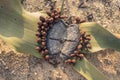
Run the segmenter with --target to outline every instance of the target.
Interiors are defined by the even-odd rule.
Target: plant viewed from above
[[[75,16],[71,16],[71,14],[64,15],[64,10],[63,10],[65,1],[68,2],[68,0],[63,0],[62,3],[61,9],[57,8],[55,4],[55,1],[51,6],[50,10],[37,13],[30,13],[23,9],[19,0],[1,0],[0,3],[0,38],[1,38],[10,46],[14,49],[19,52],[26,53],[30,54],[36,57],[41,58],[47,61],[51,64],[57,67],[58,64],[66,65],[68,65],[72,66],[75,70],[81,74],[88,80],[109,80],[109,78],[108,78],[104,75],[87,60],[86,57],[89,54],[94,54],[94,51],[95,52],[109,48],[113,49],[117,51],[120,51],[120,38],[111,33],[95,22],[88,22],[85,20],[81,20],[79,17]],[[70,5],[66,4],[68,8],[68,14],[69,12],[69,6]]]

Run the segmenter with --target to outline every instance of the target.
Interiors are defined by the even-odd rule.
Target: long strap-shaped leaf
[[[86,33],[91,34],[92,38],[91,41],[92,47],[91,52],[95,52],[103,49],[109,48],[116,49],[114,50],[120,51],[120,38],[116,37],[111,33],[98,24],[94,22],[87,22],[89,23],[84,23],[79,25],[81,30],[86,31]]]
[[[99,72],[92,64],[88,62],[86,58],[83,58],[83,59],[79,61],[79,59],[77,62],[75,66],[74,67],[75,70],[81,74],[88,80],[110,80],[108,78],[103,75],[103,73]]]
[[[38,18],[37,18],[31,14],[27,12],[21,7],[20,2],[19,0],[0,0],[0,37],[7,42],[7,44],[14,48],[16,50],[20,52],[27,53],[29,53],[37,57],[40,57],[39,53],[35,50],[36,42],[35,31],[36,33],[37,28],[37,24]],[[92,41],[93,49],[92,51],[97,51],[102,49],[103,48],[113,48],[117,50],[119,50],[120,46],[114,44],[113,43],[114,40],[116,44],[117,43],[120,43],[117,38],[115,38],[112,34],[112,37],[111,37],[111,34],[107,32],[102,28],[95,23],[89,23],[85,24],[81,24],[80,27],[81,28],[85,31],[86,31],[92,34],[93,37],[91,43]],[[104,79],[97,79],[97,76],[96,78],[94,72],[95,70],[96,74],[98,74],[102,75],[95,69],[94,71],[94,67],[89,63],[88,63],[86,59],[84,59],[76,64],[75,68],[78,72],[79,70],[82,75],[83,75],[89,80],[106,80]],[[107,42],[107,40],[110,38],[112,38],[114,38],[113,39]],[[106,36],[108,36],[107,39],[106,38],[105,40]],[[92,72],[88,70],[93,70]],[[99,40],[100,38],[100,41],[95,41],[98,40]],[[97,31],[98,35],[96,33]],[[109,45],[110,42],[111,45]],[[102,30],[103,32],[100,31]],[[40,15],[42,15],[41,13]],[[113,45],[112,47],[112,43]],[[82,73],[81,71],[82,69]],[[84,70],[86,71],[83,71]]]
[[[20,0],[0,0],[0,36],[3,40],[7,42],[7,44],[14,48],[15,50],[20,52],[27,53],[31,54],[37,57],[40,57],[39,53],[35,50],[35,47],[37,43],[36,42],[36,38],[35,33],[37,29],[37,26],[38,18],[34,17],[37,15],[33,16],[33,14],[29,13],[23,9],[21,5]],[[40,14],[38,15],[42,15],[44,14]]]

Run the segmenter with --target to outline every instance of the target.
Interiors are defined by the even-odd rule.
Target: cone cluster
[[[47,12],[46,12],[48,16],[46,17],[40,16],[40,19],[39,17],[40,21],[38,23],[38,29],[36,33],[37,38],[37,42],[38,44],[36,48],[36,49],[44,58],[44,59],[49,61],[50,57],[49,51],[48,50],[46,46],[48,31],[52,28],[52,26],[56,23],[61,19],[65,19],[68,17],[61,15],[60,16],[61,12],[57,9],[57,10],[55,9]],[[79,43],[74,52],[70,54],[68,59],[65,60],[65,63],[74,64],[75,64],[77,59],[82,59],[84,56],[82,52],[85,51],[87,51],[88,52],[91,47],[90,40],[91,40],[90,35],[86,35],[86,32],[81,31],[81,33],[80,31],[81,36],[79,40]],[[75,24],[79,24],[80,23],[85,22],[85,20],[80,20],[80,18],[78,17],[76,18],[75,19]]]
[[[58,10],[51,10],[53,11],[45,12],[49,15],[46,17],[40,16],[39,20],[40,18],[40,21],[38,23],[38,29],[36,33],[37,38],[37,42],[38,44],[36,48],[36,49],[46,60],[50,60],[48,59],[50,58],[48,50],[46,46],[46,40],[47,34],[49,30],[54,24],[55,23],[59,21],[61,19],[67,18],[64,16],[60,16],[60,11]]]
[[[86,35],[86,32],[81,31],[80,34],[81,32],[81,36],[79,40],[80,40],[78,45],[74,52],[68,56],[70,56],[71,57],[64,61],[66,62],[64,63],[75,64],[77,59],[82,59],[84,56],[82,52],[84,52],[82,51],[86,52],[90,51],[88,50],[91,49],[90,39],[91,41],[90,35]]]

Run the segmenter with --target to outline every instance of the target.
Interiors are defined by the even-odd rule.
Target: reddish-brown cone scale
[[[43,30],[46,28],[43,26],[41,26],[40,29]]]
[[[72,62],[74,65],[76,63],[76,59],[73,59]]]
[[[46,48],[45,53],[46,54],[48,54],[48,50]]]
[[[79,54],[79,58],[80,56],[81,58],[85,56],[83,54]]]
[[[42,42],[42,46],[45,46],[46,44],[46,42]]]
[[[37,31],[36,36],[39,37],[40,35],[39,31],[38,33]]]
[[[37,49],[39,52],[40,48],[41,47],[36,47],[36,51]]]
[[[80,18],[78,16],[76,19],[76,24],[79,24],[80,22]]]
[[[46,19],[42,16],[40,16],[40,19],[43,23],[45,20]]]
[[[75,49],[74,54],[78,54],[80,52],[76,50]]]
[[[42,36],[46,36],[48,34],[45,32],[46,31],[42,32]]]
[[[50,56],[48,55],[46,55],[45,58],[45,60],[49,60]]]
[[[82,47],[82,45],[80,43],[77,48],[79,51]]]
[[[71,63],[73,61],[70,59],[68,59],[64,62],[67,63]]]
[[[40,42],[41,40],[41,38],[37,38],[37,42]]]
[[[74,57],[76,55],[74,54],[70,54],[71,57]]]
[[[39,21],[38,24],[40,26],[42,26],[42,21]]]

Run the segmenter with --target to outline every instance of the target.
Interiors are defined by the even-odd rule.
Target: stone
[[[79,42],[80,36],[80,30],[77,24],[66,25],[63,21],[60,20],[59,22],[55,23],[53,27],[49,30],[47,38],[47,46],[49,53],[53,55],[54,54],[60,54],[60,55],[62,54],[67,56],[72,53],[73,53],[73,52],[76,48]]]

